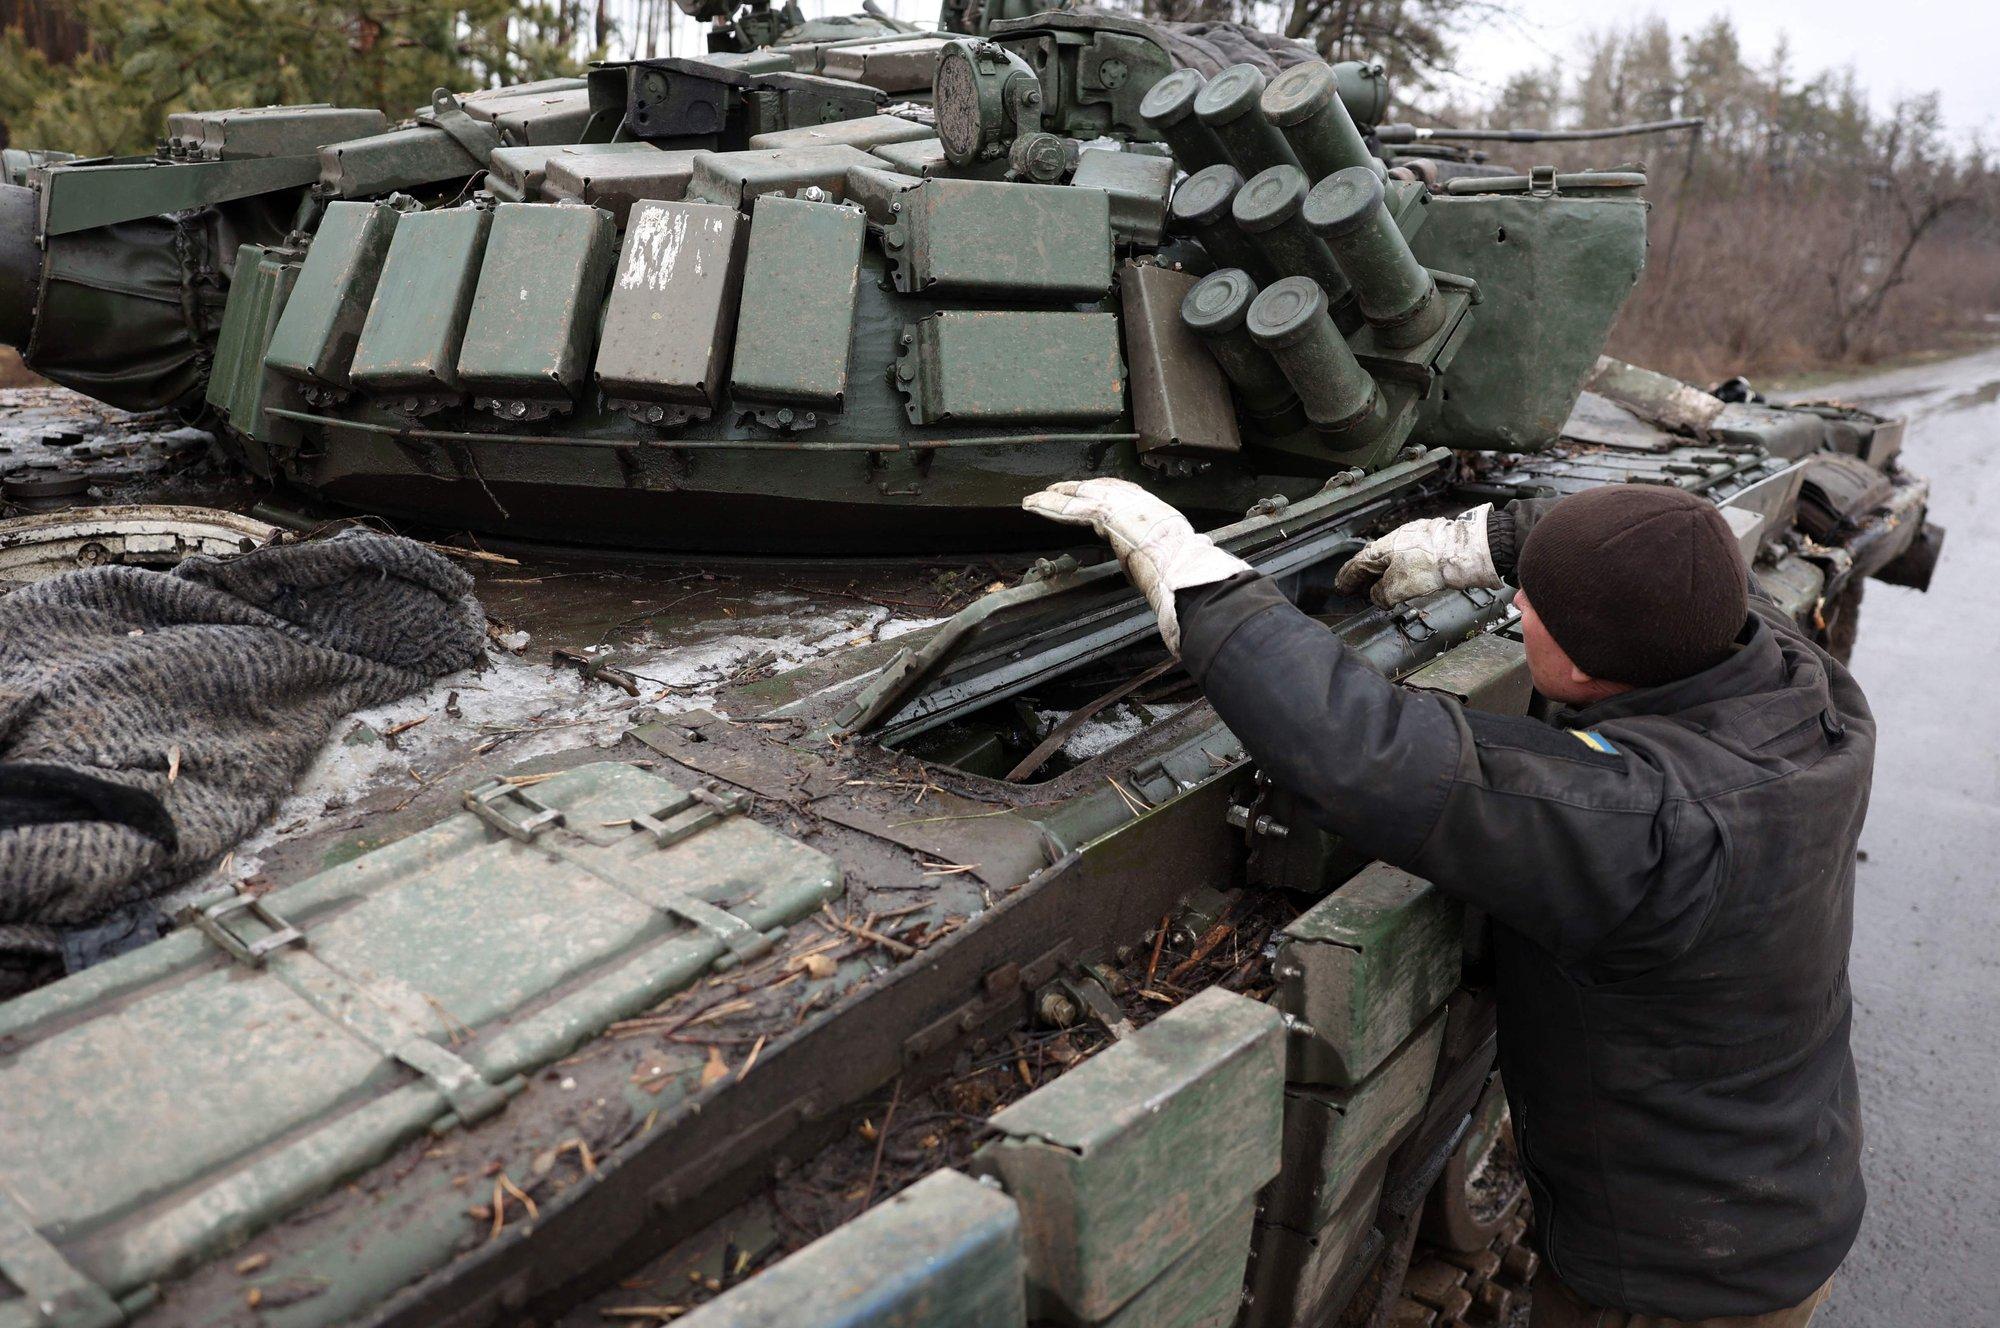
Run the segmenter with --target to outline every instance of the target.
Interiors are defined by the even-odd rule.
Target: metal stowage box
[[[885,245],[895,260],[894,282],[901,293],[974,293],[1050,299],[1086,299],[1105,294],[1111,283],[1110,196],[1102,189],[933,178],[901,195],[898,222],[884,236]]]
[[[906,327],[896,370],[898,387],[908,395],[907,412],[919,424],[1018,421],[1056,422],[1110,420],[1122,413],[1124,395],[1116,316],[1106,313],[974,310],[942,312]]]
[[[612,399],[670,404],[680,418],[707,415],[717,403],[730,347],[739,290],[744,222],[734,207],[685,202],[644,201],[634,207],[607,301],[595,373],[598,382]]]
[[[939,1170],[679,1321],[687,1328],[979,1328],[1019,1328],[1025,1321],[1020,1222],[1015,1204],[1002,1193],[959,1172]]]
[[[349,369],[400,214],[385,203],[338,201],[329,204],[299,273],[297,283],[274,332],[265,361],[272,369],[320,386],[339,388],[350,387]]]
[[[455,391],[458,354],[490,224],[491,211],[475,206],[407,214],[397,225],[354,356],[350,377],[357,387],[378,392]]]
[[[974,1167],[999,1177],[1021,1207],[1029,1283],[1038,1316],[1097,1323],[1117,1311],[1234,1214],[1278,1171],[1280,1161],[1283,1035],[1279,1014],[1267,1005],[1212,987],[990,1118],[1001,1137],[975,1154]]]
[[[866,218],[856,207],[766,195],[755,200],[736,331],[731,391],[742,403],[763,406],[802,406],[839,411],[845,398]]]
[[[591,347],[615,243],[612,220],[596,207],[503,202],[496,208],[459,361],[459,376],[466,389],[487,398],[568,402],[586,384]]]

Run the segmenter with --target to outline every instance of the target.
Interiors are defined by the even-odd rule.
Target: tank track
[[[1529,1321],[1529,1288],[1540,1262],[1527,1240],[1528,1219],[1525,1200],[1488,1246],[1467,1254],[1424,1245],[1418,1246],[1402,1286],[1402,1294],[1387,1317],[1388,1328],[1527,1328]]]

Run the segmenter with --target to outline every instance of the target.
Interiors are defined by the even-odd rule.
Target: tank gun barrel
[[[1384,145],[1401,145],[1433,140],[1516,142],[1520,143],[1590,141],[1700,129],[1706,123],[1702,117],[1686,117],[1590,129],[1560,130],[1424,127],[1407,124],[1380,125],[1375,132]]]

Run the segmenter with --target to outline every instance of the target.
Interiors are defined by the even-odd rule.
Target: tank
[[[333,106],[186,114],[146,160],[26,163],[0,201],[0,289],[35,292],[0,328],[46,376],[117,406],[200,411],[224,464],[255,479],[232,503],[289,524],[349,512],[504,542],[481,566],[485,603],[602,688],[650,700],[607,720],[576,690],[549,692],[531,759],[442,696],[427,722],[455,733],[452,761],[412,790],[271,828],[258,880],[183,897],[176,931],[0,1006],[0,1326],[335,1324],[1266,1325],[1507,1323],[1535,1269],[1497,1078],[1485,924],[1422,881],[1346,849],[1268,783],[1162,650],[1149,612],[1101,550],[1018,514],[1019,498],[1054,479],[1119,474],[1171,499],[1393,678],[1504,714],[1535,708],[1510,592],[1448,591],[1388,612],[1337,593],[1333,574],[1368,537],[1414,517],[1609,483],[1675,484],[1719,503],[1767,590],[1804,624],[1837,637],[1867,576],[1922,586],[1940,550],[1923,480],[1896,465],[1902,425],[1843,406],[1778,407],[1738,387],[1717,395],[1602,357],[1606,333],[1645,260],[1643,174],[1506,168],[1383,144],[1381,71],[1244,36],[1231,66],[1173,27],[1090,14],[955,10],[933,31],[798,29],[767,9],[726,15],[710,55],[602,65],[580,79],[439,98],[408,124]],[[7,528],[19,574],[263,537],[241,518],[89,506]],[[745,617],[800,631],[840,599],[884,608],[873,627],[688,688],[657,667]],[[64,495],[159,502],[163,480],[103,474],[67,444],[26,476],[82,477]],[[645,660],[602,648],[638,604],[659,633]],[[727,558],[729,587],[686,606],[691,568]],[[591,606],[567,559],[588,547],[611,588]]]

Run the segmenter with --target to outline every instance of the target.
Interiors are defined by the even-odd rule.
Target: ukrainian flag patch
[[[1573,729],[1567,730],[1581,742],[1594,751],[1609,755],[1619,755],[1618,750],[1598,732]]]

